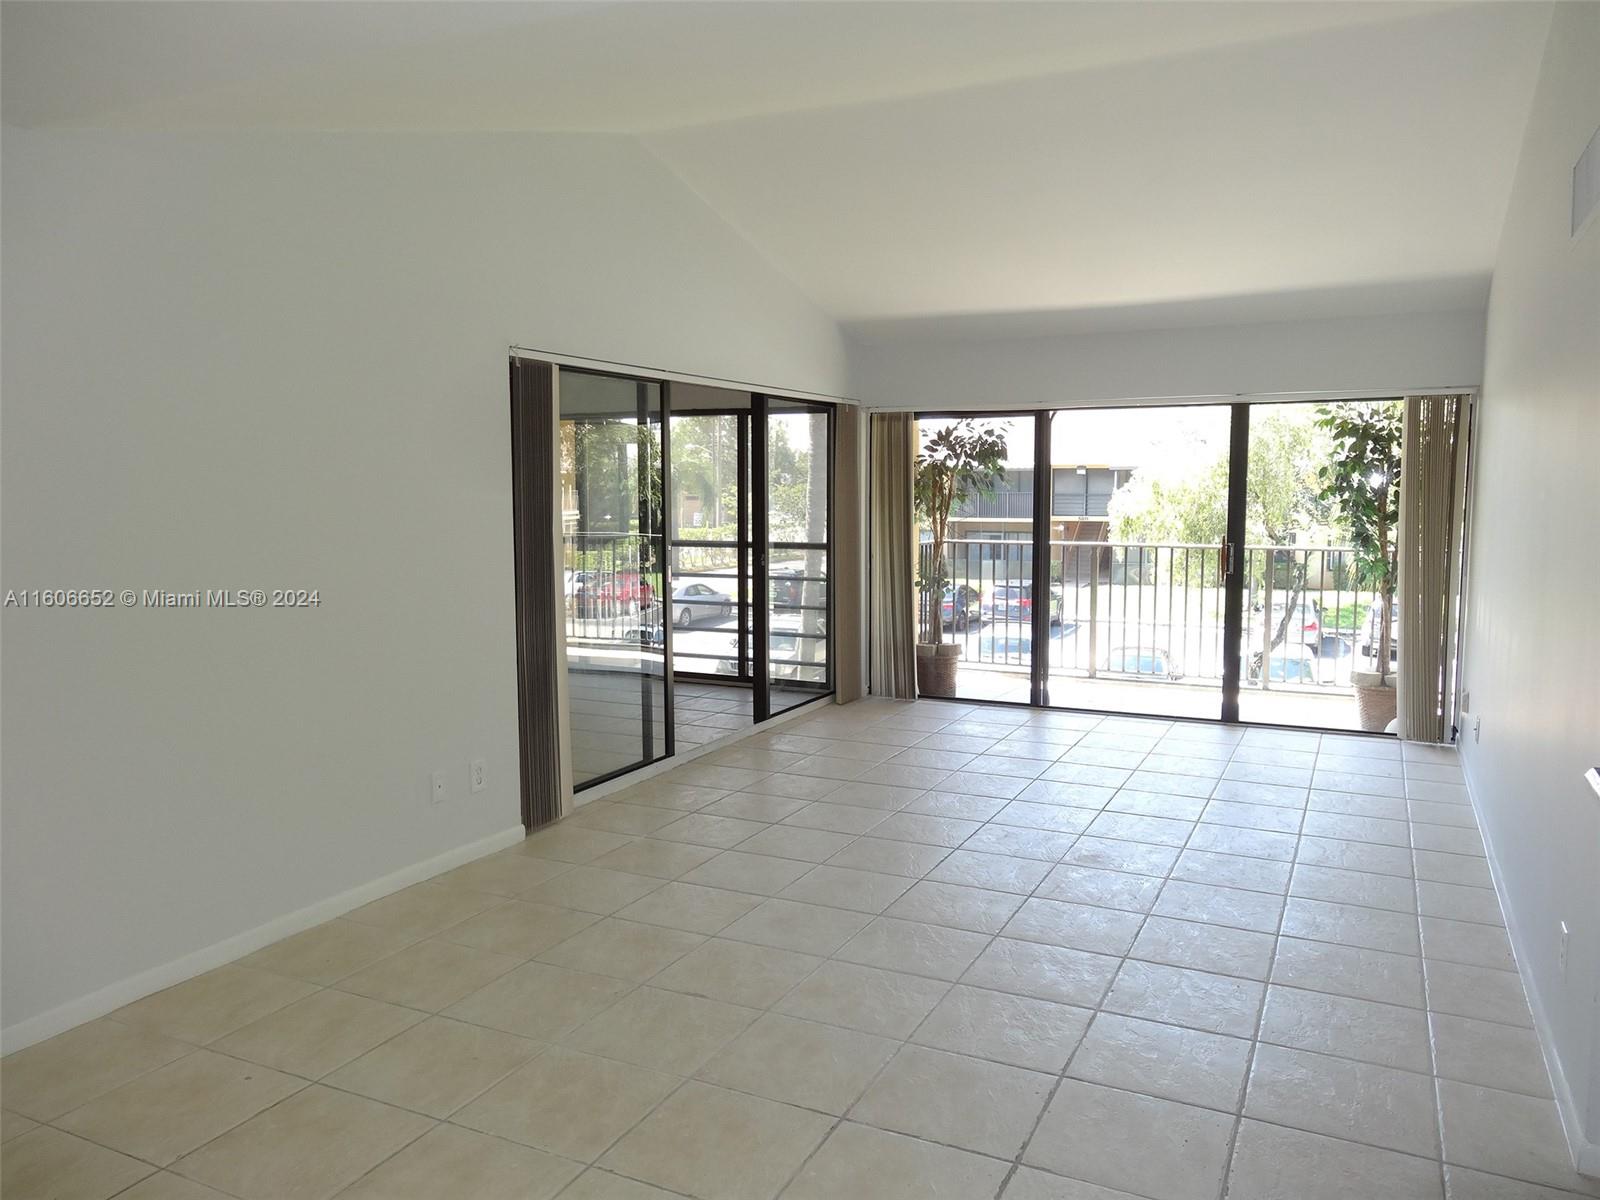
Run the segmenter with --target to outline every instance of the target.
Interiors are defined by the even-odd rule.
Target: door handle
[[[1234,572],[1234,548],[1232,543],[1224,541],[1219,547],[1219,570],[1222,578],[1230,578]]]

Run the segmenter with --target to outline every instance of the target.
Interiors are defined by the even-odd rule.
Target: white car
[[[672,594],[672,611],[675,625],[680,628],[686,627],[698,620],[725,619],[732,615],[736,601],[731,597],[702,582],[692,581],[676,585]]]

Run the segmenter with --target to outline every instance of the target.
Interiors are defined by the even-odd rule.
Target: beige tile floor
[[[1573,1174],[1470,808],[1452,751],[1344,736],[922,702],[834,707],[593,803],[514,849],[455,870],[5,1059],[2,1072],[4,1196],[142,1200],[497,1197],[632,1200],[684,1195],[713,1200],[967,1200],[1550,1200],[1600,1189]]]

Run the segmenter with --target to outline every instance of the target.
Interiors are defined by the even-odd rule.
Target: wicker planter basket
[[[1381,680],[1377,672],[1354,672],[1352,676],[1352,684],[1355,691],[1360,729],[1369,732],[1382,732],[1397,716],[1397,694],[1394,675],[1390,674]]]
[[[949,698],[956,695],[956,674],[960,656],[960,645],[953,643],[918,643],[916,647],[916,668],[918,693],[922,696]]]

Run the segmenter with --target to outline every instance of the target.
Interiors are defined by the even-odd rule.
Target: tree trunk
[[[1398,551],[1391,557],[1388,548],[1388,525],[1386,520],[1379,520],[1379,544],[1386,558],[1386,572],[1380,592],[1380,634],[1378,648],[1378,671],[1381,685],[1385,680],[1389,671],[1392,630],[1392,614]]]
[[[1279,623],[1269,649],[1275,649],[1285,641],[1289,625],[1305,591],[1306,569],[1305,563],[1294,565],[1291,583],[1286,602],[1284,614]],[[1268,565],[1268,571],[1275,569],[1275,560]],[[1276,550],[1269,553],[1275,559]],[[1265,617],[1270,620],[1270,612]]]
[[[945,487],[941,485],[935,490],[930,518],[931,546],[929,578],[925,581],[928,604],[928,642],[935,645],[942,644],[942,597],[945,569],[945,545],[952,498],[947,496]]]
[[[938,646],[942,641],[942,582],[944,575],[944,535],[941,527],[934,534],[931,555],[929,587],[927,591],[928,601],[928,642]]]

